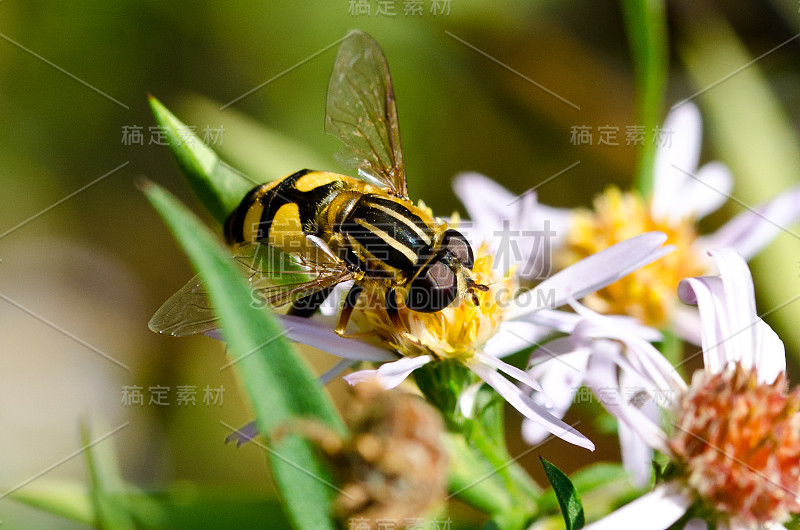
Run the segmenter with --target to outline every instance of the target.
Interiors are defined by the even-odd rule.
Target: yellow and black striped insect
[[[335,331],[342,335],[361,292],[381,293],[389,318],[402,331],[403,327],[397,312],[402,305],[415,312],[437,312],[459,298],[470,297],[475,304],[479,303],[474,290],[487,290],[472,278],[473,252],[465,237],[412,203],[408,197],[394,92],[386,60],[378,44],[364,32],[352,31],[344,40],[338,52],[327,92],[325,129],[344,143],[343,155],[338,157],[343,164],[357,170],[361,180],[330,172],[303,170],[253,189],[230,216],[224,231],[238,258],[251,270],[251,281],[268,305],[275,307],[291,304],[290,313],[307,316],[314,312],[337,284],[352,279]],[[155,315],[149,326],[156,331],[180,335],[202,332],[214,323],[210,308],[202,302],[203,287],[194,280],[171,298]],[[278,281],[280,275],[287,276],[294,281]]]

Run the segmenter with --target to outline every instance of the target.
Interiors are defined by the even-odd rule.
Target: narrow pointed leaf
[[[302,168],[321,170],[326,169],[339,170],[332,156],[328,157],[321,156],[305,142],[291,137],[282,131],[273,129],[245,114],[239,112],[232,107],[224,109],[224,140],[211,144],[218,155],[259,183],[270,181],[295,172]],[[220,103],[202,97],[192,96],[180,102],[178,108],[194,118],[199,123],[221,123]]]
[[[187,483],[183,483],[166,491],[150,492],[131,491],[109,497],[115,502],[126,506],[138,529],[186,528],[198,529],[235,528],[250,528],[263,526],[267,520],[273,528],[285,528],[289,526],[278,500],[264,497],[263,493],[254,491],[208,488],[199,488]],[[14,493],[11,497],[28,505],[88,526],[96,526],[91,494],[83,483],[75,481],[48,482],[41,484],[36,484]]]
[[[65,482],[50,482],[40,483],[36,483],[12,493],[9,497],[19,502],[55,515],[90,526],[95,525],[96,517],[91,495],[84,483],[75,481]]]
[[[124,486],[117,463],[111,440],[104,440],[98,444],[92,440],[97,438],[91,433],[89,427],[85,424],[81,424],[81,437],[82,445],[87,448],[84,454],[89,474],[90,484],[90,494],[94,510],[95,517],[94,526],[103,529],[123,530],[135,528],[134,523],[125,503],[118,502],[118,497],[122,493]]]
[[[607,513],[644,492],[632,485],[629,474],[622,465],[603,462],[599,462],[590,465],[573,473],[570,479],[575,489],[581,492],[581,500],[584,506],[594,513]],[[550,513],[558,508],[558,498],[553,490],[548,490],[538,498],[537,503],[541,513]]]
[[[149,102],[157,122],[165,134],[170,149],[196,195],[218,222],[223,223],[248,192],[258,184],[224,163],[213,150],[204,144],[201,139],[194,134],[191,129],[172,114],[155,98],[150,95]]]
[[[570,480],[569,477],[554,465],[542,457],[539,457],[548,479],[552,486],[558,500],[566,526],[566,530],[581,529],[585,524],[584,513],[582,503],[577,491]]]
[[[259,429],[268,438],[275,428],[293,418],[302,417],[318,420],[340,432],[344,432],[343,425],[333,406],[305,363],[298,357],[282,329],[269,312],[252,307],[250,294],[245,280],[240,276],[227,253],[223,250],[206,227],[170,194],[155,184],[146,184],[143,191],[164,219],[176,238],[183,246],[208,289],[213,307],[217,309],[223,336],[227,342],[231,366],[236,369],[252,404]],[[296,528],[334,528],[330,518],[330,504],[336,492],[328,471],[311,444],[295,436],[288,436],[268,448],[270,462],[289,517]]]

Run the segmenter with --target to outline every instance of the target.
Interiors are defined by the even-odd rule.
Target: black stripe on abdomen
[[[268,193],[267,190],[272,183],[265,183],[254,188],[249,192],[229,217],[226,222],[224,231],[226,240],[230,243],[239,243],[244,241],[244,233],[243,233],[245,218],[249,210],[253,207],[258,207],[257,204],[263,204],[265,197]]]
[[[388,266],[410,272],[417,266],[420,254],[426,254],[428,245],[418,234],[403,221],[374,207],[372,196],[364,196],[353,209],[346,223],[341,226],[341,230],[349,235],[370,254]],[[404,208],[397,213],[413,215]],[[395,207],[402,208],[399,204],[393,203]],[[388,203],[392,204],[392,201],[380,201]]]
[[[311,170],[302,170],[285,178],[271,191],[266,201],[266,205],[261,217],[262,234],[266,234],[279,208],[288,203],[297,203],[302,230],[308,234],[317,234],[319,229],[316,220],[316,214],[320,207],[330,200],[341,187],[341,182],[333,182],[316,187],[308,191],[301,191],[296,188],[296,181],[301,177],[311,172]]]
[[[366,195],[360,203],[369,206],[375,206],[389,210],[394,213],[393,220],[405,224],[419,238],[423,237],[427,239],[426,245],[429,245],[433,237],[433,233],[430,228],[419,216],[414,213],[399,201],[386,198],[375,195]]]
[[[239,243],[245,241],[245,224],[247,216],[254,208],[263,208],[258,221],[258,229],[251,231],[258,234],[257,240],[268,236],[270,227],[278,209],[289,202],[297,204],[301,225],[306,233],[315,234],[318,229],[315,217],[318,209],[332,198],[335,193],[342,185],[338,182],[333,182],[305,191],[301,191],[296,188],[297,180],[314,171],[305,169],[284,178],[277,182],[269,182],[256,187],[248,193],[226,222],[225,229],[225,236],[229,243]]]

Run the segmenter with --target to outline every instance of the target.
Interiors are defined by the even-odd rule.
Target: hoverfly
[[[275,308],[291,304],[290,313],[305,316],[313,314],[337,284],[350,280],[354,281],[345,299],[335,331],[342,336],[359,296],[364,292],[381,294],[388,317],[399,330],[404,329],[398,311],[402,305],[417,312],[438,312],[459,298],[469,297],[477,304],[476,290],[488,290],[472,278],[473,250],[464,236],[413,204],[408,197],[394,92],[386,58],[376,41],[361,31],[351,31],[340,46],[328,87],[326,106],[325,130],[345,143],[343,151],[336,157],[346,166],[357,170],[361,180],[330,172],[303,170],[252,189],[225,223],[226,240],[234,247],[234,256],[251,269],[250,283],[268,305]],[[205,301],[203,286],[195,278],[163,305],[149,323],[152,330],[177,335],[201,333],[215,327],[213,312]]]

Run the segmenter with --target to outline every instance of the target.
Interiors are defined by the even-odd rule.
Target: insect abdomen
[[[319,211],[341,190],[343,183],[341,176],[333,173],[313,171],[305,169],[279,180],[264,184],[251,190],[226,222],[225,235],[229,243],[256,242],[267,238],[269,244],[286,252],[299,252],[304,248],[305,234],[316,234],[319,229],[317,217]]]
[[[368,193],[359,199],[342,225],[336,229],[344,234],[351,249],[362,261],[366,270],[375,272],[383,270],[398,269],[405,272],[412,272],[426,256],[432,242],[433,234],[427,223],[399,200],[389,196],[384,197]]]

